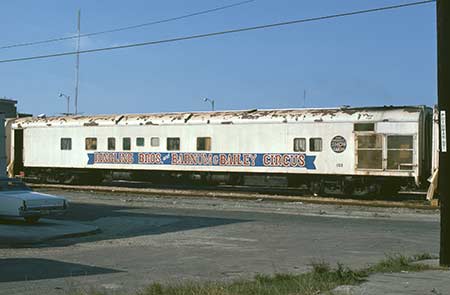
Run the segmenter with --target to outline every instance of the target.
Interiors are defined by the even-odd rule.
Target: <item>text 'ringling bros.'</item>
[[[168,152],[164,153],[152,152],[95,152],[93,153],[88,153],[88,165],[101,164],[115,164],[156,165],[170,165],[193,166],[214,166],[257,167],[275,167],[298,168],[304,168],[312,170],[316,169],[314,161],[316,156],[312,155],[308,155],[301,153],[177,153]]]

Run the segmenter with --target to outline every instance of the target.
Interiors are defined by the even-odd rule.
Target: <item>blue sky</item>
[[[303,107],[303,90],[307,91],[306,107],[318,107],[376,105],[400,105],[435,104],[437,95],[436,84],[436,32],[435,3],[396,10],[243,33],[153,46],[81,55],[79,109],[84,114],[183,111],[204,111],[211,107],[201,99],[208,97],[215,100],[217,109],[290,108]],[[19,42],[73,35],[76,31],[76,11],[80,7],[82,15],[82,33],[104,30],[172,17],[234,3],[239,0],[151,1],[88,0],[78,1],[44,0],[36,1],[16,0],[1,2],[1,35],[0,46]],[[82,39],[82,49],[111,46],[169,38],[330,14],[409,2],[401,0],[392,1],[330,0],[309,1],[301,0],[258,0],[248,4],[210,14],[134,30]],[[65,101],[57,98],[60,91],[73,97],[75,80],[75,56],[4,64],[0,64],[0,97],[17,98],[21,112],[55,114],[65,111]],[[68,40],[63,42],[37,46],[0,50],[0,59],[52,53],[75,50],[75,41]]]

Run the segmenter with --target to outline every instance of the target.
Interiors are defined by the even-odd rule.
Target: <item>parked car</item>
[[[41,217],[53,215],[61,215],[66,212],[68,205],[68,201],[64,198],[36,192],[34,192],[23,182],[21,180],[8,178],[0,179],[0,217],[5,218],[15,218],[20,217],[24,218],[27,223],[36,223]]]

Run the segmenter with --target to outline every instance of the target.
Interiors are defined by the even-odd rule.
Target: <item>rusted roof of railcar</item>
[[[248,110],[201,112],[162,113],[136,114],[98,115],[88,116],[77,115],[67,116],[41,117],[33,117],[19,118],[14,122],[13,127],[18,128],[46,126],[99,126],[128,125],[132,126],[141,125],[169,125],[192,124],[234,124],[256,122],[264,123],[277,122],[319,122],[356,121],[416,121],[421,111],[428,107],[422,106],[380,106],[378,107],[362,107],[322,108],[294,109]]]

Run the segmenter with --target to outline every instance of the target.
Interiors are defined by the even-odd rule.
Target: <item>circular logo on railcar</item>
[[[345,138],[341,136],[335,136],[331,141],[331,149],[336,153],[341,153],[345,151],[347,144]]]

